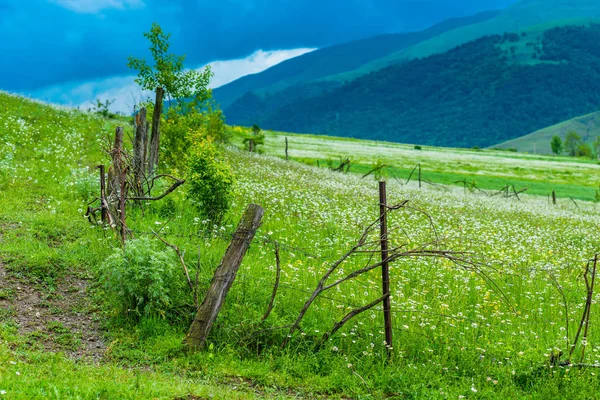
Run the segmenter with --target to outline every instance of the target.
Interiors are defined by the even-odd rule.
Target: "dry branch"
[[[276,269],[276,278],[271,298],[269,304],[265,313],[261,321],[263,322],[267,319],[271,312],[274,306],[274,302],[276,297],[280,282],[281,268],[279,249],[279,243],[275,242],[275,247]]]
[[[324,343],[340,329],[351,319],[356,316],[372,308],[378,304],[389,298],[390,294],[388,293],[378,299],[370,303],[363,307],[353,310],[347,314],[339,322],[335,324],[331,331],[327,333],[325,333],[319,345],[319,346]]]
[[[195,293],[195,289],[193,284],[190,278],[189,272],[182,254],[179,248],[175,245],[168,242],[159,235],[158,233],[151,229],[152,233],[162,242],[167,246],[173,249],[176,253],[179,259],[184,270],[185,275],[189,286],[193,295]],[[195,305],[197,308],[197,299],[195,299],[196,304]],[[196,276],[196,281],[198,278]]]

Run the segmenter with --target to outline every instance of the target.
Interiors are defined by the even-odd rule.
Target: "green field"
[[[432,183],[463,186],[462,181],[475,182],[477,187],[491,192],[499,190],[508,184],[519,190],[527,188],[527,193],[546,197],[554,190],[559,198],[569,199],[594,200],[600,181],[597,177],[600,170],[600,166],[596,161],[583,158],[546,156],[485,149],[452,149],[423,146],[421,150],[416,150],[414,145],[309,135],[303,135],[268,131],[266,135],[264,150],[264,154],[285,158],[285,138],[288,138],[289,158],[314,166],[327,167],[327,161],[332,162],[334,167],[340,164],[340,159],[350,158],[352,163],[350,171],[361,175],[371,170],[374,163],[379,160],[387,166],[386,171],[388,179],[406,181],[417,164],[422,166],[422,179]],[[242,148],[240,132],[241,128],[234,129],[233,143]]]
[[[265,217],[212,332],[207,350],[187,354],[181,343],[193,313],[189,305],[152,318],[130,321],[114,313],[109,292],[98,279],[104,261],[121,246],[113,231],[92,225],[82,216],[89,201],[98,194],[96,165],[109,162],[102,150],[102,138],[122,123],[131,134],[126,120],[106,120],[90,114],[55,108],[0,92],[0,268],[8,274],[0,283],[0,391],[6,398],[159,399],[249,398],[416,399],[459,398],[590,399],[600,390],[598,370],[551,364],[550,355],[559,351],[570,352],[587,296],[582,276],[586,262],[599,250],[599,211],[595,203],[560,198],[557,205],[548,204],[547,193],[554,188],[563,196],[593,199],[598,164],[588,161],[492,151],[426,148],[415,151],[414,146],[266,132],[265,155],[242,152],[237,135],[225,153],[236,174],[234,205],[221,224],[210,226],[199,218],[182,190],[141,210],[131,206],[127,222],[136,238],[149,237],[150,229],[160,229],[164,237],[181,248],[192,274],[198,272],[201,296],[205,291],[243,210],[251,202],[265,207]],[[477,267],[432,257],[400,257],[390,266],[394,338],[391,360],[386,361],[381,307],[377,306],[355,317],[320,347],[315,344],[349,311],[381,297],[379,268],[340,284],[318,298],[285,348],[281,347],[290,326],[326,270],[355,244],[364,228],[379,217],[377,182],[354,173],[343,174],[330,171],[323,164],[349,156],[360,173],[377,159],[395,167],[390,170],[404,180],[416,163],[422,164],[424,180],[450,183],[457,178],[475,179],[479,187],[496,190],[508,183],[520,188],[528,182],[531,194],[517,198],[490,197],[455,186],[401,184],[389,177],[389,204],[408,201],[408,205],[389,214],[391,248],[409,251],[442,250],[460,252]],[[600,365],[600,334],[595,293],[584,357],[581,338],[570,360]],[[272,315],[261,323],[275,280],[274,242],[281,247],[281,282]],[[341,263],[330,280],[339,279],[369,264],[369,254],[360,253]],[[154,238],[151,246],[168,256],[173,269],[181,268],[173,251]],[[283,161],[285,135],[289,137],[291,161]],[[90,346],[90,327],[98,330],[97,346]],[[378,237],[375,231],[367,236],[375,249]],[[82,303],[67,303],[73,295],[82,295]],[[21,306],[24,298],[32,301],[30,309]]]

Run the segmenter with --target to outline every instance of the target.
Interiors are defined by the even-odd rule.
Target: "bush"
[[[164,251],[156,251],[150,239],[144,238],[128,241],[125,250],[119,249],[106,260],[99,269],[99,279],[103,284],[107,302],[118,314],[138,320],[142,317],[154,317],[158,316],[164,318],[174,315],[172,311],[186,303],[185,282],[177,265],[172,261],[172,257]]]
[[[220,223],[225,213],[229,209],[232,198],[232,188],[234,181],[233,174],[230,167],[223,159],[218,149],[211,139],[196,138],[199,140],[192,139],[193,144],[188,163],[188,197],[203,216],[209,219],[214,223]]]
[[[416,150],[422,150],[422,146],[418,145],[415,145],[414,148]]]
[[[214,109],[209,106],[202,110],[192,109],[183,115],[180,108],[173,106],[167,110],[167,117],[161,126],[163,152],[164,155],[163,160],[168,167],[174,171],[179,171],[184,169],[188,162],[189,150],[193,145],[192,138],[208,138],[215,142],[219,142],[224,143],[228,141],[228,137],[225,127],[225,122],[222,112],[218,109]]]

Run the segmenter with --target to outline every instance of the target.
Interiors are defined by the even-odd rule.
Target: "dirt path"
[[[105,349],[98,323],[90,312],[90,302],[86,295],[87,287],[87,281],[71,276],[61,279],[54,290],[42,289],[40,285],[36,285],[16,279],[7,272],[4,265],[0,263],[0,323],[12,322],[18,330],[18,335],[34,348],[55,352],[61,351],[73,358],[82,358],[98,361],[103,355]]]

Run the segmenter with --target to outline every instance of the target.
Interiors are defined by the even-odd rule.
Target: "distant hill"
[[[600,134],[600,111],[571,119],[518,138],[501,143],[490,147],[504,149],[516,149],[520,152],[524,152],[542,154],[552,154],[550,143],[553,136],[557,135],[565,140],[567,134],[572,131],[577,132],[585,142],[591,145]]]
[[[327,79],[344,80],[352,79],[394,64],[447,51],[455,47],[487,35],[502,34],[506,32],[521,32],[535,26],[542,26],[553,27],[557,25],[563,25],[571,21],[584,19],[589,20],[600,19],[600,1],[596,0],[521,0],[503,10],[493,17],[482,21],[457,28],[411,46],[372,61],[353,71],[330,77]]]
[[[454,29],[488,20],[498,15],[499,11],[488,11],[471,16],[451,19],[435,25],[421,32],[417,32],[383,35],[332,46],[317,50],[283,62],[263,72],[246,76],[214,90],[213,95],[224,110],[232,104],[231,103],[246,93],[254,91],[261,93],[275,93],[293,85],[310,82],[330,76],[357,69],[367,63]],[[316,84],[312,92],[325,88],[329,88],[333,85]]]
[[[393,66],[368,74],[325,93],[311,97],[298,96],[296,100],[279,105],[272,98],[249,94],[237,100],[225,113],[229,122],[241,125],[257,123],[263,128],[445,146],[464,147],[487,147],[571,118],[598,110],[600,105],[600,24],[588,24],[485,37],[460,46],[447,52]]]

